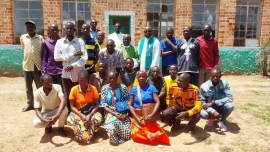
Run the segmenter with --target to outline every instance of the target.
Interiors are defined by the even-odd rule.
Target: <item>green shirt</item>
[[[124,60],[126,60],[126,58],[135,58],[139,63],[139,56],[138,51],[135,47],[131,45],[129,47],[125,47],[122,43],[119,47],[123,52]]]

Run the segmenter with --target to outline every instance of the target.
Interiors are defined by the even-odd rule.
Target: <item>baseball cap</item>
[[[35,25],[35,22],[31,20],[29,20],[24,23],[27,24],[29,23]]]

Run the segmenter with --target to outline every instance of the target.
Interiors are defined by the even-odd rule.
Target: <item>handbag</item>
[[[80,106],[80,110],[82,114],[87,115],[89,115],[91,112],[94,106],[93,105],[90,101],[90,103],[87,103],[82,106],[81,107],[81,103],[79,101]]]
[[[93,108],[93,104],[92,103],[88,103],[86,104],[82,107],[80,109],[81,113],[85,115],[89,115],[91,112]]]
[[[111,92],[111,94],[110,94],[112,98],[113,102],[112,100],[112,104],[114,104],[116,108],[116,111],[120,113],[124,113],[128,111],[128,104],[124,101],[118,101],[116,97],[116,94],[111,90],[109,93]]]
[[[123,113],[127,111],[128,111],[128,104],[124,101],[120,102],[116,102],[116,103],[115,107],[116,105],[116,110],[121,113]]]
[[[147,116],[153,113],[156,103],[152,103],[144,104],[143,105],[140,91],[140,88],[138,84],[137,87],[137,91],[138,97],[140,104],[142,107],[142,112],[144,121],[146,121]],[[160,120],[160,114],[161,113],[158,112],[154,113],[154,114],[150,120],[147,121],[155,121]]]

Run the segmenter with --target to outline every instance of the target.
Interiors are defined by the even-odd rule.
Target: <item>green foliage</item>
[[[261,47],[259,51],[256,56],[257,57],[257,61],[261,66],[261,71],[263,76],[267,76],[268,75],[267,68],[268,70],[269,60],[268,60],[270,53],[270,38],[266,39],[268,40],[264,40],[261,44]]]

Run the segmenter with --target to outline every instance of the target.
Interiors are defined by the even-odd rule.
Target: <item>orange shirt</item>
[[[92,102],[94,105],[94,99],[98,99],[99,97],[99,95],[97,89],[93,86],[89,84],[85,94],[82,90],[81,91],[80,85],[75,86],[72,88],[69,96],[69,100],[74,100],[75,102],[76,107],[78,110],[83,106],[88,103]]]
[[[198,95],[199,93],[198,89],[195,85],[189,84],[187,89],[184,92],[181,88],[177,87],[173,87],[173,98],[174,98],[173,102],[173,106],[175,109],[179,109],[182,111],[187,111],[190,117],[191,116],[195,114],[196,114],[201,111],[202,107],[202,104],[200,99]]]

